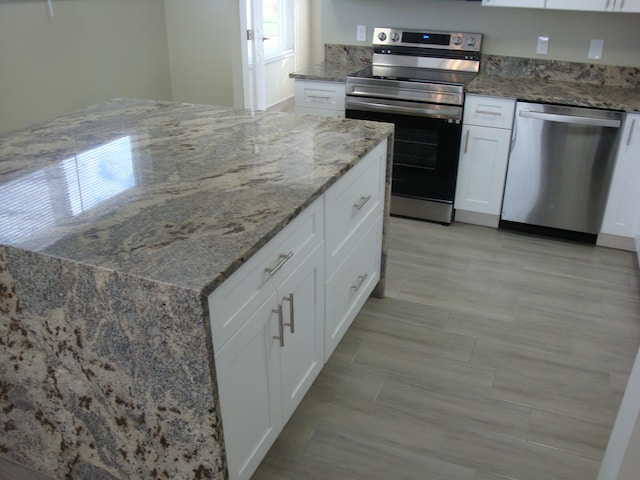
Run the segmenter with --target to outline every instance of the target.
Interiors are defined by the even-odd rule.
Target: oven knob
[[[476,39],[473,37],[469,37],[468,39],[467,37],[466,45],[469,47],[474,47],[476,44]]]
[[[380,32],[378,35],[378,39],[381,41],[385,41],[387,37],[387,36],[384,32]]]
[[[453,44],[456,45],[461,45],[462,41],[462,38],[459,36],[454,36],[452,39]]]
[[[397,42],[400,38],[400,36],[397,32],[393,32],[391,35],[391,39],[393,42]]]

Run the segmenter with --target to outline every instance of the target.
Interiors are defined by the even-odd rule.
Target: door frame
[[[243,107],[253,111],[266,109],[266,74],[263,43],[264,34],[263,27],[262,2],[258,0],[239,0],[241,61],[243,100]],[[252,32],[253,41],[249,39],[249,32]],[[248,58],[252,59],[251,65]]]

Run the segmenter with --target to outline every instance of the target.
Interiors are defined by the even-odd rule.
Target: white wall
[[[515,8],[482,7],[479,2],[471,2],[460,0],[322,0],[322,43],[370,45],[372,28],[376,26],[393,26],[409,28],[470,31],[484,33],[482,52],[500,55],[529,57],[581,62],[593,62],[587,58],[590,38],[605,39],[605,45],[601,63],[606,64],[640,67],[640,14],[577,12]],[[549,54],[541,56],[534,54],[538,35],[550,36]],[[356,27],[360,23],[368,26],[368,41],[360,43],[356,41]]]
[[[169,68],[164,19],[164,4],[156,0],[54,0],[54,18],[48,18],[46,0],[0,0],[0,132],[8,131],[114,97],[129,97],[163,99],[171,99]]]

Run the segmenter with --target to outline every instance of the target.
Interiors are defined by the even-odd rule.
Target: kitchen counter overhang
[[[392,135],[393,127],[387,124],[238,110],[229,108],[124,99],[119,99],[84,109],[26,129],[0,136],[0,409],[3,421],[0,452],[55,477],[94,478],[224,478],[226,468],[206,296],[386,137]]]

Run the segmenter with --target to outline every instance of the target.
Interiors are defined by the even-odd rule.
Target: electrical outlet
[[[604,44],[604,40],[600,39],[592,39],[590,42],[590,46],[588,56],[589,59],[596,59],[600,60],[602,57]]]
[[[366,41],[366,25],[358,25],[357,28],[357,41]]]
[[[536,54],[542,54],[546,55],[548,52],[549,41],[549,37],[547,36],[539,36],[537,42]]]

